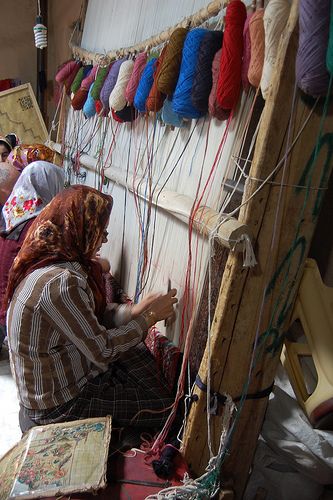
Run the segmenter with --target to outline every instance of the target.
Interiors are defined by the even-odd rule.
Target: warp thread
[[[147,62],[147,55],[144,51],[143,53],[138,54],[135,60],[133,69],[132,74],[126,88],[125,92],[125,96],[129,104],[133,104],[134,99],[136,91],[140,81],[141,76]]]
[[[329,83],[329,75],[326,65],[326,55],[329,37],[331,0],[323,0],[316,2],[309,0],[301,0],[299,7],[299,44],[296,59],[296,81],[298,86],[304,93],[313,97],[322,97],[326,95]]]
[[[126,102],[125,91],[133,70],[134,64],[134,60],[125,60],[121,65],[119,71],[117,80],[115,85],[110,95],[109,100],[109,107],[116,111],[120,111],[126,106]]]
[[[225,20],[225,27],[223,39],[222,51],[216,97],[219,107],[226,110],[232,110],[237,103],[241,86],[241,74],[243,50],[243,30],[247,15],[245,6],[241,0],[233,0],[227,5]]]
[[[173,94],[177,84],[182,58],[182,53],[184,44],[188,31],[186,28],[178,28],[173,31],[170,37],[161,69],[156,79],[156,84],[159,91],[164,94],[170,96]]]
[[[248,79],[248,72],[250,63],[251,55],[251,42],[249,28],[249,23],[253,13],[249,13],[245,22],[243,32],[243,50],[242,69],[241,73],[242,83],[243,88],[247,93],[250,87],[250,83]]]
[[[181,116],[185,118],[194,119],[200,118],[203,113],[192,104],[191,95],[200,45],[204,37],[207,33],[207,29],[197,28],[190,31],[187,35],[184,43],[181,66],[177,85],[172,99],[173,105],[173,110]]]
[[[230,110],[225,110],[219,106],[216,97],[219,74],[220,63],[222,52],[222,47],[215,55],[213,60],[212,69],[212,88],[209,97],[209,111],[210,115],[222,121],[227,120],[230,114]]]
[[[135,94],[134,101],[134,105],[137,110],[141,112],[146,112],[146,101],[149,95],[150,90],[153,84],[153,77],[156,65],[157,58],[153,58],[148,61],[145,67]]]
[[[265,33],[265,53],[262,74],[260,85],[263,98],[266,99],[268,95],[273,72],[275,66],[278,48],[281,35],[288,21],[290,10],[290,4],[289,0],[270,0],[270,1],[265,9],[263,20]]]
[[[265,49],[265,35],[263,18],[264,16],[264,9],[258,9],[251,17],[249,24],[249,30],[251,45],[251,54],[249,67],[248,72],[248,79],[250,84],[256,88],[258,88],[260,85],[264,61]]]
[[[193,82],[191,95],[192,103],[195,107],[203,113],[207,113],[209,96],[212,88],[212,65],[215,54],[222,46],[223,35],[221,31],[210,31],[204,36],[200,45]]]
[[[146,107],[147,111],[154,112],[158,112],[162,108],[166,95],[159,91],[157,84],[157,79],[161,69],[166,52],[168,46],[165,46],[157,60],[156,65],[156,69],[154,75],[154,81],[147,99],[146,102]]]

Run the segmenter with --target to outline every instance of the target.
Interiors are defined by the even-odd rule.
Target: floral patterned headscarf
[[[58,193],[64,188],[64,172],[62,168],[45,161],[36,161],[27,166],[22,173],[15,184],[10,196],[3,207],[2,212],[5,228],[4,232],[8,234],[12,230],[18,225],[25,221],[37,216],[52,199]]]
[[[29,164],[36,161],[41,160],[49,162],[53,161],[54,152],[49,148],[42,144],[33,144],[29,145],[25,144],[21,144],[13,149],[9,155],[7,159],[18,171],[22,172],[25,167]]]
[[[15,260],[10,272],[5,302],[7,306],[17,286],[26,276],[35,270],[59,262],[79,262],[87,273],[89,285],[94,295],[96,316],[101,320],[105,307],[105,291],[100,264],[93,260],[98,243],[102,241],[104,232],[107,226],[112,207],[112,197],[101,193],[95,189],[85,186],[77,185],[69,188],[58,194],[38,216],[29,229],[22,247]]]

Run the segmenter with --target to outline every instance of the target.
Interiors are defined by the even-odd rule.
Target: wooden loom
[[[219,296],[210,334],[211,387],[213,392],[226,393],[237,399],[242,393],[249,373],[254,341],[260,348],[258,358],[253,367],[251,381],[245,393],[255,395],[272,386],[283,341],[283,336],[287,329],[290,315],[318,214],[320,205],[332,167],[330,162],[333,144],[332,119],[329,115],[325,122],[317,162],[312,168],[311,159],[315,146],[321,119],[321,109],[318,103],[312,115],[309,107],[297,97],[290,141],[287,145],[290,112],[294,91],[294,69],[298,38],[298,2],[294,0],[287,28],[281,42],[278,61],[270,95],[265,106],[252,164],[243,199],[248,200],[262,181],[271,173],[295,137],[306,117],[310,116],[303,131],[291,150],[286,162],[274,178],[274,184],[268,182],[257,195],[242,207],[236,227],[249,228],[256,241],[256,254],[259,265],[253,270],[245,269],[240,255],[231,251],[222,278]],[[223,467],[222,474],[230,483],[237,499],[242,497],[268,399],[268,390],[264,397],[256,399],[248,399],[244,402],[233,438],[229,456]],[[206,423],[206,394],[196,387],[195,392],[198,398],[192,405],[184,437],[184,454],[193,469],[198,475],[203,472],[209,460]],[[211,418],[213,448],[216,449],[220,437],[223,408],[220,414]],[[209,354],[207,347],[199,372],[202,382],[206,384]],[[132,186],[130,182],[110,167],[106,175],[125,186]],[[81,162],[91,168],[97,161],[87,155],[80,158]],[[312,187],[305,189],[310,179]],[[272,240],[274,226],[275,232],[273,245]]]

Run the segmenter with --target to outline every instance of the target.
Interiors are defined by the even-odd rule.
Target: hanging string
[[[267,99],[273,72],[275,66],[278,48],[281,36],[286,26],[289,16],[291,3],[287,0],[270,0],[270,1],[265,9],[263,21],[264,22],[265,38],[265,53],[262,74],[260,85],[262,94],[264,99]]]
[[[310,0],[301,0],[299,7],[299,45],[296,58],[296,79],[298,87],[306,94],[315,97],[326,96],[329,80],[329,74],[326,67],[326,54],[329,36],[330,18],[330,12],[331,4],[330,0],[323,0],[319,2],[314,2]]]
[[[251,17],[249,23],[249,31],[251,47],[251,54],[248,72],[248,79],[250,84],[257,88],[260,86],[261,79],[264,60],[265,48],[265,35],[263,19],[264,15],[264,9],[258,9]]]

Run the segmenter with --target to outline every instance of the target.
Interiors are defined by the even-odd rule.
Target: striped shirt
[[[145,319],[141,315],[123,326],[109,329],[99,323],[94,313],[94,300],[92,292],[87,282],[87,275],[79,264],[66,262],[45,267],[34,271],[25,278],[16,289],[8,311],[7,319],[12,371],[17,384],[20,402],[25,408],[39,410],[50,409],[68,402],[77,396],[88,380],[107,370],[108,366],[119,354],[128,350],[143,340],[147,327]]]

